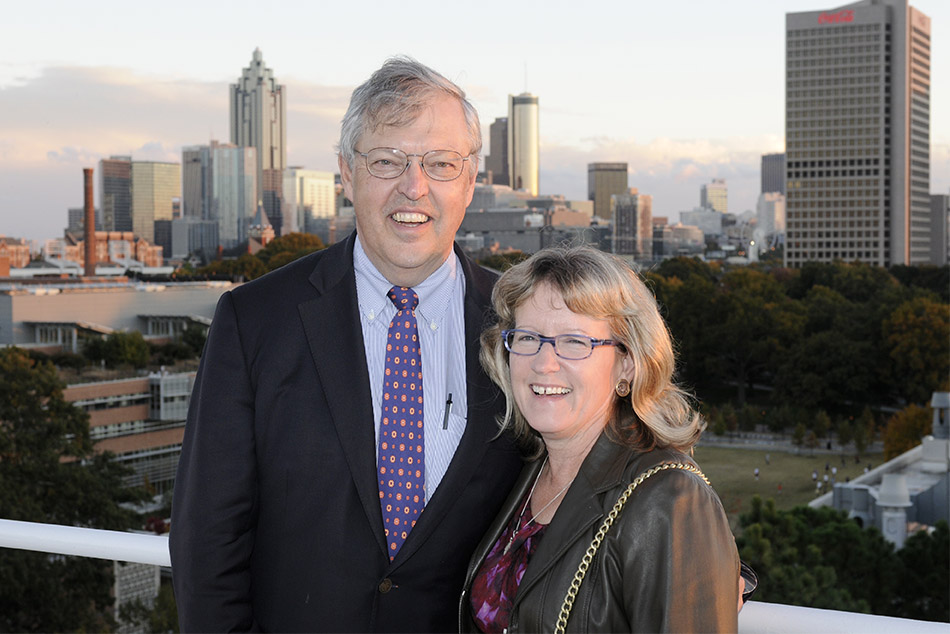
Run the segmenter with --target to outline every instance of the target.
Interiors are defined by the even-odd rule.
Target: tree
[[[162,583],[155,604],[150,608],[138,599],[124,606],[120,615],[124,623],[145,626],[145,630],[149,632],[179,632],[179,620],[172,587],[170,583]]]
[[[872,442],[876,434],[876,424],[874,416],[869,407],[865,407],[860,417],[856,422],[853,429],[853,438],[855,445],[856,454],[859,458],[863,454],[870,442]]]
[[[908,402],[921,403],[926,402],[934,391],[945,391],[950,389],[950,356],[947,343],[950,339],[950,306],[921,296],[898,306],[883,323],[882,328],[888,352],[894,365],[894,376],[900,387],[900,393]]]
[[[182,333],[182,343],[188,346],[195,357],[201,357],[207,337],[208,328],[204,326],[194,323],[190,323]]]
[[[905,286],[927,289],[935,294],[945,303],[950,302],[950,264],[939,267],[929,265],[893,265],[888,271]]]
[[[319,237],[313,234],[301,233],[291,233],[274,239],[255,255],[265,266],[267,271],[271,271],[312,252],[324,249],[325,245]]]
[[[817,437],[827,437],[832,426],[832,422],[830,416],[823,410],[819,410],[814,419],[813,424],[813,429],[815,432]]]
[[[907,618],[934,621],[950,622],[950,595],[946,592],[934,592],[934,589],[947,589],[950,585],[950,530],[946,521],[939,521],[931,532],[919,531],[909,537],[901,550],[897,554],[902,564],[901,569],[902,575],[895,588],[895,604],[893,614]]]
[[[509,251],[511,252],[493,254],[480,258],[477,263],[488,268],[502,272],[525,260],[530,255],[520,251]]]
[[[754,497],[751,512],[740,517],[743,533],[737,540],[740,554],[758,573],[763,601],[895,616],[911,616],[894,603],[894,595],[904,583],[900,578],[904,567],[900,556],[876,528],[863,529],[843,512],[827,507],[816,509],[804,506],[784,511],[776,511],[772,500],[764,503]],[[918,556],[915,561],[921,577],[936,582],[946,578],[946,560],[937,556],[928,560]],[[933,583],[929,588],[914,587],[924,598],[920,602],[941,601],[946,606],[946,584]]]
[[[262,261],[258,258],[247,253],[244,253],[236,259],[224,260],[217,260],[211,263],[208,266],[200,268],[197,274],[209,276],[223,276],[237,279],[252,280],[265,274],[268,270]]]
[[[794,339],[794,333],[785,328],[778,328],[777,323],[784,323],[791,328],[795,320],[786,320],[783,315],[788,307],[782,288],[774,278],[760,271],[749,269],[737,269],[724,274],[713,296],[711,310],[701,317],[710,324],[706,332],[708,338],[707,347],[711,352],[715,367],[722,376],[731,379],[736,385],[739,406],[745,403],[747,387],[765,370],[775,364],[774,359],[781,353],[787,340]]]
[[[874,388],[877,384],[874,367],[866,361],[873,357],[874,347],[866,342],[855,341],[831,330],[807,336],[794,343],[779,363],[775,382],[776,392],[774,396],[782,402],[793,403],[811,409],[819,408],[839,412],[851,403],[878,402],[881,394]]]
[[[804,445],[805,440],[807,432],[807,430],[804,423],[798,422],[795,427],[792,434],[792,441],[794,445],[800,448]]]
[[[656,271],[660,275],[666,278],[677,278],[684,282],[693,277],[697,277],[712,282],[714,279],[714,274],[710,266],[698,258],[692,257],[678,256],[678,257],[667,259],[662,261]]]
[[[109,369],[124,365],[130,365],[136,368],[144,368],[148,363],[150,355],[150,349],[141,332],[136,331],[126,332],[117,331],[107,335],[104,339],[94,338],[88,340],[84,349],[85,356],[94,361],[103,361]]]
[[[854,428],[850,420],[846,419],[840,419],[836,427],[836,431],[838,443],[842,448],[842,449],[851,443],[854,438]]]
[[[932,422],[931,415],[928,409],[915,404],[911,404],[895,414],[888,421],[884,433],[884,447],[885,459],[889,460],[919,445],[925,435],[931,431]]]
[[[124,487],[121,480],[129,471],[105,454],[95,454],[89,432],[88,415],[63,399],[63,386],[50,362],[36,362],[20,349],[13,347],[0,350],[0,518],[117,530],[138,526],[137,515],[120,504],[142,500],[142,491]],[[0,549],[0,631],[106,631],[112,628],[111,562],[79,557],[52,557],[47,554],[13,549]]]

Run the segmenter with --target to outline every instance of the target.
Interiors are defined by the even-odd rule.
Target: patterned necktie
[[[418,303],[418,296],[411,288],[393,287],[387,295],[398,310],[390,324],[387,345],[378,453],[379,493],[389,556],[393,559],[420,515],[425,505],[425,485],[422,372],[419,340],[415,309]]]

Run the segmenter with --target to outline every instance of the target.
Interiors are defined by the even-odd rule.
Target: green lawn
[[[711,446],[698,446],[695,450],[694,458],[709,479],[722,501],[734,530],[738,527],[738,515],[750,511],[752,495],[759,494],[763,499],[774,498],[777,508],[786,509],[806,504],[816,497],[812,474],[817,469],[819,480],[824,476],[826,462],[831,467],[837,467],[837,481],[844,482],[846,477],[853,479],[864,473],[864,468],[869,462],[876,466],[882,462],[882,454],[862,455],[862,463],[856,464],[853,456],[847,457],[843,466],[840,455],[818,454],[810,457],[804,449],[803,455],[781,452]],[[760,472],[758,482],[754,476],[754,470],[757,466]],[[770,457],[770,465],[765,462],[766,452]]]

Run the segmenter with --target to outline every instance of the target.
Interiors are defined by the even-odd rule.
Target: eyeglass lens
[[[559,357],[569,360],[578,360],[586,358],[592,354],[593,344],[591,340],[582,336],[565,334],[553,337],[555,352]],[[547,338],[542,339],[540,334],[528,331],[517,330],[509,332],[506,341],[508,350],[516,354],[527,355],[536,355]]]
[[[385,179],[396,178],[406,171],[409,163],[409,157],[419,155],[408,155],[400,150],[392,148],[375,148],[365,154],[368,171],[374,176]],[[447,150],[432,150],[421,156],[421,164],[424,171],[431,179],[443,181],[453,180],[461,174],[465,160],[458,152]]]

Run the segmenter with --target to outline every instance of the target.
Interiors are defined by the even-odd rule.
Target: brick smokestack
[[[94,277],[96,273],[96,249],[95,226],[95,211],[93,197],[93,174],[94,170],[91,168],[83,168],[84,180],[84,275],[87,277]]]

